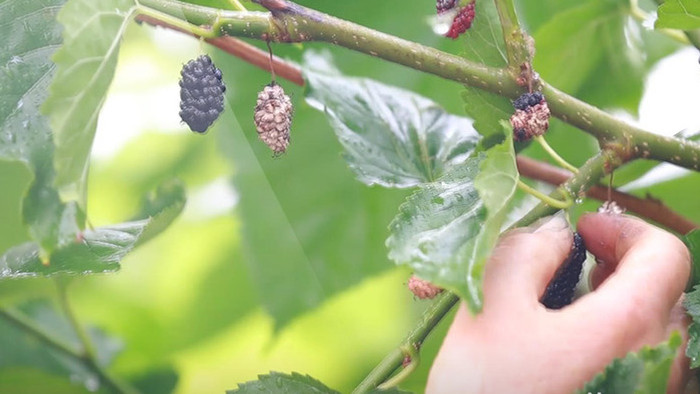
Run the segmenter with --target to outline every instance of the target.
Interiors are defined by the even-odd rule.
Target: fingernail
[[[534,233],[545,232],[556,232],[561,231],[568,228],[569,226],[562,212],[557,213],[557,214],[547,217],[541,219],[537,222],[532,225],[533,230],[534,228]]]

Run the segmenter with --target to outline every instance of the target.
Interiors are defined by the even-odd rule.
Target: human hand
[[[484,306],[481,314],[473,316],[461,305],[432,367],[426,391],[430,393],[571,393],[579,389],[612,361],[646,345],[655,345],[667,339],[673,330],[679,330],[687,339],[687,321],[680,300],[690,273],[690,258],[687,249],[678,238],[641,220],[623,215],[587,214],[579,220],[578,229],[588,249],[600,261],[590,276],[595,290],[561,310],[548,310],[538,302],[548,283],[569,252],[572,242],[572,234],[562,217],[554,217],[535,228],[520,229],[510,232],[501,239],[487,265],[483,284]],[[687,380],[688,360],[684,355],[684,343],[674,364],[668,386],[668,393],[679,393]]]

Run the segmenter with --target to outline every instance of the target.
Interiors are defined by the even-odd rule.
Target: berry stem
[[[578,168],[574,166],[569,163],[564,159],[547,143],[546,139],[542,136],[537,136],[533,138],[542,146],[542,147],[559,165],[575,174],[578,173]]]
[[[519,180],[517,186],[523,191],[537,198],[546,204],[554,208],[561,209],[565,209],[569,208],[572,204],[571,198],[565,192],[565,200],[563,201],[557,199],[553,197],[547,195],[531,187],[525,183]]]
[[[555,199],[561,197],[562,193],[569,195],[569,199],[573,196],[583,196],[588,189],[597,184],[600,179],[623,163],[616,152],[608,150],[603,150],[588,160],[583,166],[579,168],[579,172],[573,176],[549,196]],[[554,213],[559,209],[543,202],[542,202],[529,211],[529,212],[510,227],[514,228],[528,226],[540,218]]]
[[[229,0],[229,1],[233,7],[239,11],[247,11],[246,7],[238,0]]]
[[[211,29],[203,28],[198,25],[190,23],[185,20],[178,18],[157,10],[141,5],[139,5],[137,9],[137,14],[143,15],[157,19],[167,23],[181,30],[190,32],[202,38],[213,38],[219,35],[213,28]]]

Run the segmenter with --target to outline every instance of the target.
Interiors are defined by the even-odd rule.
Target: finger
[[[501,239],[495,248],[487,264],[484,280],[484,299],[485,307],[503,303],[524,302],[535,306],[557,269],[568,255],[572,244],[572,233],[566,221],[560,216],[554,216],[533,227],[510,232]]]
[[[692,376],[690,368],[690,360],[685,354],[685,350],[687,346],[688,338],[688,327],[690,323],[690,319],[682,305],[682,297],[674,307],[671,312],[670,321],[669,325],[664,336],[661,340],[665,340],[670,336],[673,331],[678,331],[682,334],[683,342],[679,348],[677,356],[674,361],[668,383],[667,393],[681,393],[689,381]]]
[[[582,299],[578,304],[577,309],[586,316],[598,315],[602,321],[609,319],[623,325],[630,330],[627,339],[632,343],[655,325],[665,325],[668,321],[670,312],[684,290],[690,271],[690,259],[687,249],[678,238],[641,220],[621,215],[597,214],[588,214],[579,219],[578,230],[584,239],[589,251],[603,262],[610,274],[595,291]],[[638,335],[632,335],[635,331]]]

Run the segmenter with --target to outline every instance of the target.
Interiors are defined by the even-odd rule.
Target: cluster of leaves
[[[222,148],[236,168],[235,183],[242,192],[239,213],[244,223],[243,238],[252,282],[278,329],[354,284],[388,268],[384,238],[392,261],[408,265],[420,276],[458,293],[477,312],[481,306],[481,280],[484,264],[511,207],[518,178],[509,128],[498,121],[508,118],[513,108],[507,99],[467,87],[463,94],[471,119],[451,114],[431,99],[371,79],[344,77],[325,56],[309,54],[304,64],[307,103],[325,113],[340,146],[330,133],[300,136],[280,167],[255,140],[255,133],[238,134],[217,129]],[[6,249],[0,259],[0,278],[62,274],[82,275],[117,270],[126,254],[170,226],[186,203],[183,183],[172,179],[161,183],[151,197],[144,196],[143,208],[127,222],[85,230],[86,176],[97,119],[115,71],[121,40],[138,5],[132,0],[91,1],[81,0],[35,2],[6,0],[0,19],[0,33],[12,38],[0,54],[0,160],[22,162],[32,179],[22,201],[22,219],[30,239]],[[641,94],[639,81],[655,61],[676,47],[640,30],[638,47],[626,46],[628,8],[615,0],[600,2],[547,1],[544,5],[523,4],[523,15],[537,42],[536,69],[556,86],[599,105],[636,111]],[[466,35],[466,57],[494,66],[504,66],[504,46],[493,3],[481,2],[477,22]],[[317,381],[300,375],[273,374],[241,386],[237,392],[308,388],[320,392],[334,392]],[[589,138],[556,121],[553,125],[554,144],[563,155],[580,162],[596,149]],[[677,340],[619,362],[624,368],[653,369],[667,364]],[[399,80],[387,74],[377,75],[443,100],[451,112],[458,110],[443,92],[448,85],[407,74]],[[294,122],[311,130],[324,129],[321,118],[300,114]],[[359,182],[395,190],[369,188],[353,183],[343,162],[336,157],[338,149]],[[632,180],[651,170],[649,165],[632,168],[623,179]],[[660,11],[662,22],[675,11],[672,6]],[[224,72],[234,69],[226,58],[218,61]],[[46,368],[41,369],[69,375],[73,370]],[[652,384],[659,385],[668,377],[661,372]],[[409,188],[416,188],[395,213]],[[365,15],[349,13],[341,15],[351,20]],[[235,105],[242,98],[231,97],[232,107],[253,108]],[[564,56],[574,67],[560,67]],[[619,56],[619,48],[628,48],[629,56]],[[162,380],[174,384],[170,370]],[[688,21],[667,20],[671,27]],[[115,349],[99,351],[101,356],[113,354]],[[419,86],[417,81],[429,81],[432,87]],[[498,143],[480,144],[483,137]],[[606,93],[612,89],[619,93],[613,98]],[[32,317],[40,316],[33,310],[25,311]],[[83,382],[95,378],[86,372]],[[45,323],[54,329],[60,323]]]

